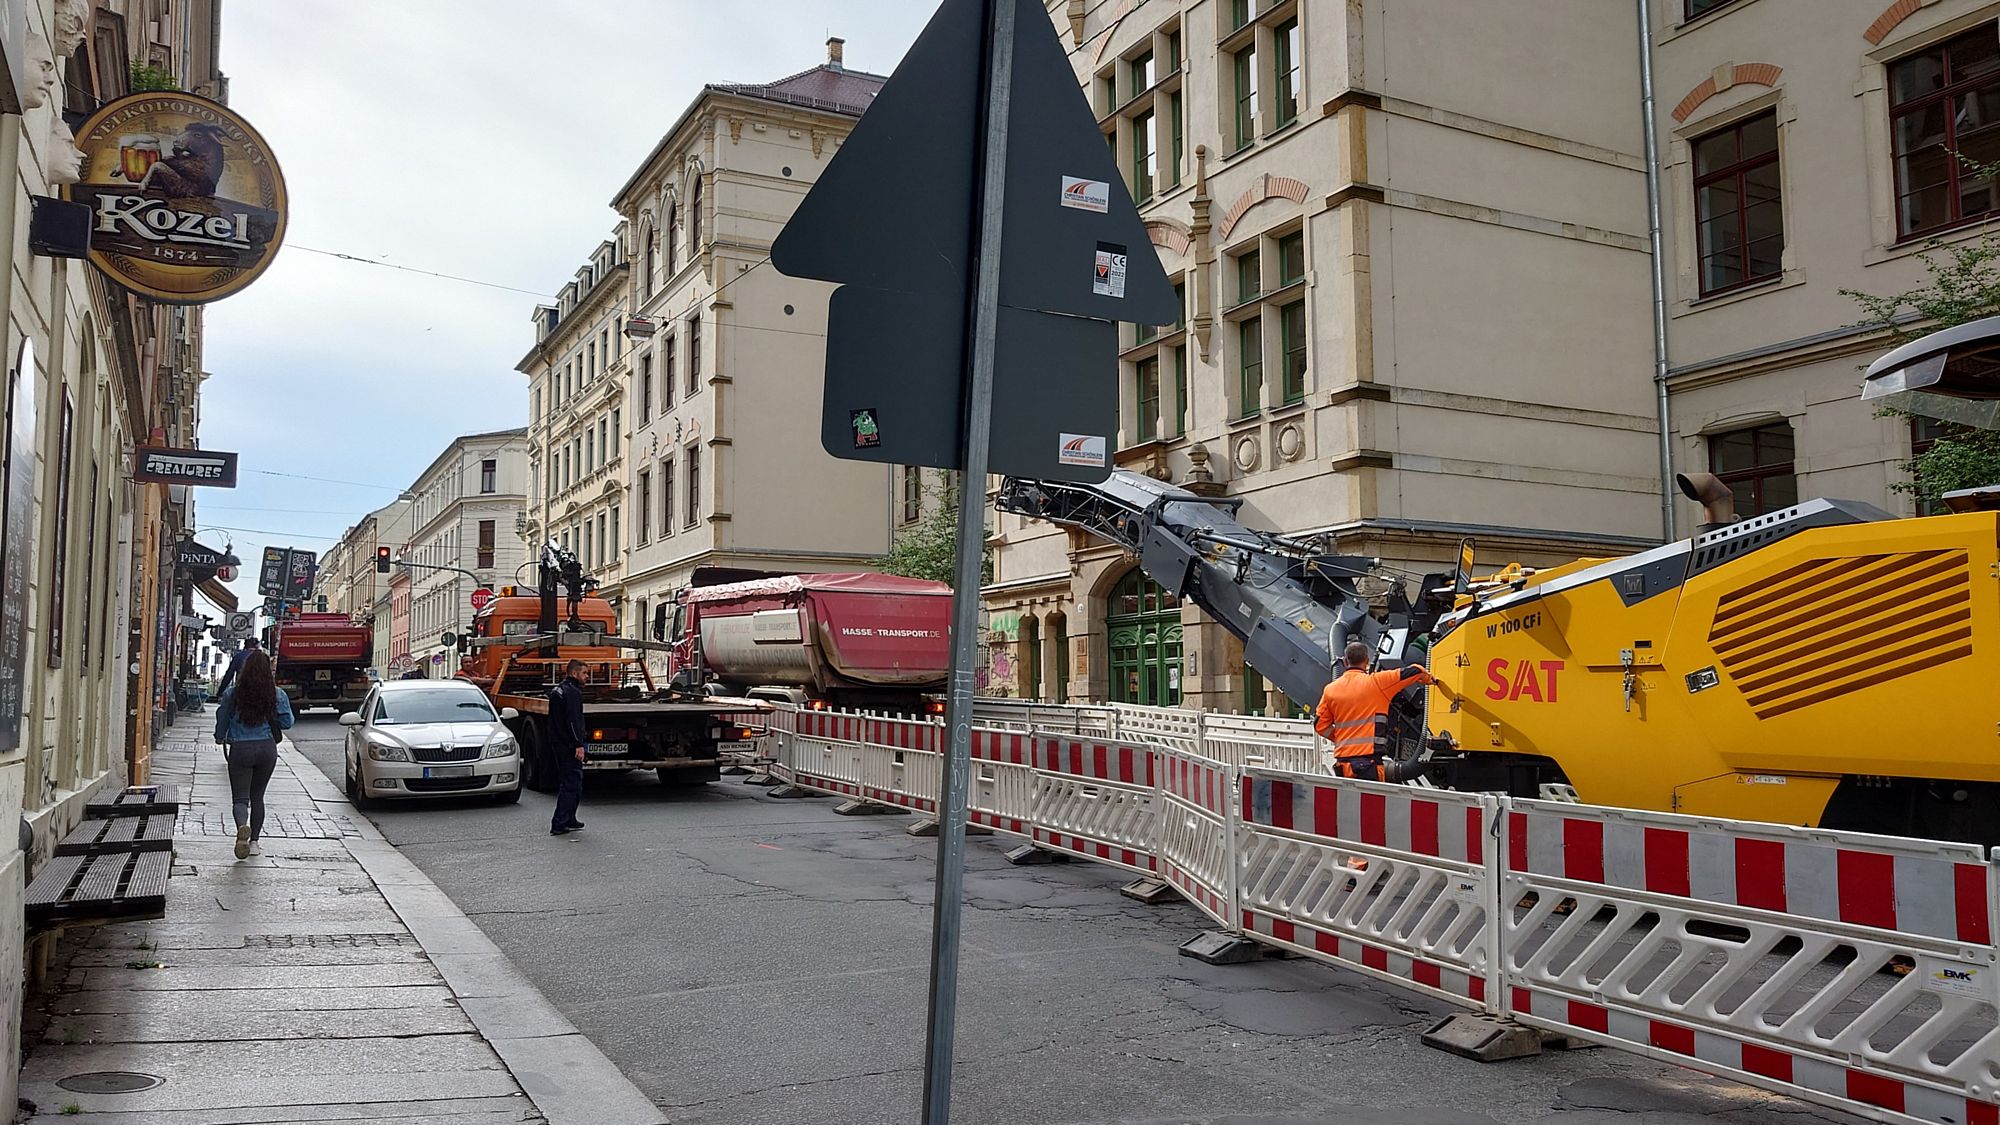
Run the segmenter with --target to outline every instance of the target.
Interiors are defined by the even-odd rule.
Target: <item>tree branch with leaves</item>
[[[1856,327],[1881,329],[1898,345],[1934,331],[2000,314],[2000,245],[1991,231],[1982,231],[1976,239],[1950,244],[1934,239],[1917,258],[1927,274],[1924,280],[1906,291],[1885,296],[1842,289],[1866,314]],[[1935,442],[1904,465],[1910,479],[1892,486],[1898,491],[1916,496],[1921,504],[1932,504],[1948,492],[2000,483],[2000,432],[1940,424]],[[1960,158],[1973,176],[2000,178],[2000,165],[1977,164]],[[1885,408],[1883,415],[1911,417],[1903,412]]]
[[[934,475],[926,474],[922,511],[917,521],[897,531],[889,553],[875,562],[881,573],[952,584],[955,577],[956,541],[961,472],[941,471]],[[982,545],[982,584],[993,580],[992,551]]]

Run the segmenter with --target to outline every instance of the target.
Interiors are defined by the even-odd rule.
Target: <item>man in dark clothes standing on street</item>
[[[559,786],[551,830],[551,835],[562,835],[585,828],[575,815],[580,801],[587,739],[583,710],[582,683],[586,673],[584,661],[572,659],[566,667],[564,680],[550,692],[549,743],[559,775]]]
[[[259,644],[257,638],[251,637],[244,640],[238,650],[232,655],[229,665],[216,690],[216,699],[220,699],[221,695],[229,689],[250,654],[258,650]]]

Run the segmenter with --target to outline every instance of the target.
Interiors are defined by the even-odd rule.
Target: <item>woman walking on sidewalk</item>
[[[241,860],[255,853],[265,814],[265,792],[277,762],[276,745],[281,731],[293,727],[294,719],[287,696],[275,688],[270,658],[261,651],[251,651],[232,686],[222,694],[216,714],[215,739],[225,747],[236,828],[235,856]]]

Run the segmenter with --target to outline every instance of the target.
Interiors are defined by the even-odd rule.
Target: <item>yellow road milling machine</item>
[[[1245,641],[1246,660],[1300,705],[1314,705],[1348,639],[1368,641],[1386,668],[1426,649],[1437,686],[1400,697],[1390,723],[1405,772],[1447,787],[1535,796],[1563,786],[1591,804],[2000,844],[2000,486],[1951,494],[1948,514],[1900,519],[1867,504],[1821,498],[1752,518],[1734,519],[1727,487],[1705,473],[1681,478],[1682,491],[1704,503],[1707,521],[1694,537],[1619,559],[1587,559],[1537,572],[1513,566],[1475,581],[1468,544],[1457,573],[1427,576],[1413,600],[1392,580],[1387,598],[1363,599],[1356,580],[1381,574],[1373,561],[1326,553],[1322,542],[1249,531],[1234,521],[1236,506],[1122,471],[1101,487],[1009,479],[999,492],[999,507],[1085,530],[1124,545],[1153,579],[1197,604]],[[2000,317],[1935,334],[1894,351],[1871,367],[1862,398],[1968,427],[2000,426]]]

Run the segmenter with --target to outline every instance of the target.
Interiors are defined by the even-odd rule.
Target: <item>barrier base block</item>
[[[1179,946],[1179,954],[1214,965],[1239,964],[1263,960],[1270,949],[1244,936],[1224,931],[1204,931]]]
[[[799,786],[786,784],[772,789],[769,795],[773,798],[783,799],[815,798],[823,795]]]
[[[1024,844],[1006,852],[1005,857],[1009,863],[1016,865],[1035,865],[1053,863],[1066,863],[1070,860],[1069,856],[1043,849],[1031,844]]]
[[[757,773],[745,778],[743,784],[762,787],[774,787],[782,784],[780,779],[767,773]]]
[[[939,835],[939,822],[934,818],[927,817],[909,825],[905,831],[906,835],[923,838],[933,838]],[[994,830],[986,826],[968,823],[965,827],[965,836],[991,836]]]
[[[1120,894],[1149,905],[1154,905],[1174,900],[1180,897],[1177,891],[1164,880],[1150,876],[1140,878],[1120,888]]]
[[[1422,1034],[1420,1041],[1426,1046],[1480,1062],[1495,1062],[1538,1056],[1544,1048],[1544,1035],[1537,1030],[1508,1019],[1481,1013],[1463,1012],[1447,1017]],[[1566,1037],[1550,1036],[1563,1043],[1550,1042],[1549,1046],[1568,1046]]]
[[[729,776],[740,776],[751,775],[753,772],[749,767],[738,764],[726,765],[720,770],[721,774]]]
[[[907,815],[908,809],[857,799],[844,802],[833,810],[837,815],[850,816],[898,815]]]

